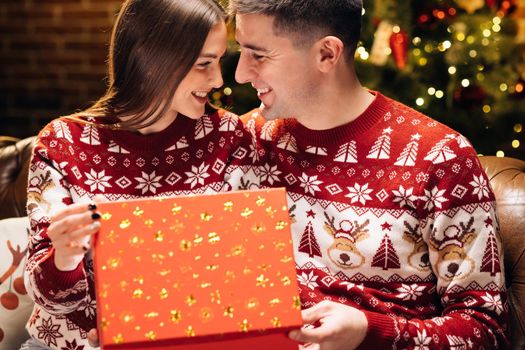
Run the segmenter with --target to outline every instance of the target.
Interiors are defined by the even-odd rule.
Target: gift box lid
[[[101,228],[95,240],[95,272],[99,335],[104,348],[119,348],[118,344],[183,344],[215,341],[285,332],[290,328],[300,328],[302,324],[285,189],[273,189],[163,198],[155,198],[103,203],[98,205],[102,217]]]

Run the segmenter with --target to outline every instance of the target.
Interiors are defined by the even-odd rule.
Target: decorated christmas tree
[[[365,0],[361,40],[356,55],[356,68],[363,85],[404,103],[457,130],[467,137],[479,153],[490,155],[498,154],[525,159],[523,129],[525,119],[525,28],[518,28],[518,12],[524,13],[523,0],[432,0],[428,1],[410,0]],[[223,106],[231,106],[234,112],[242,114],[258,105],[258,101],[250,85],[238,86],[233,79],[237,55],[232,55],[224,61],[225,88],[214,95],[216,101]],[[418,150],[414,142],[414,148],[407,151],[407,162],[411,153]],[[234,46],[233,34],[230,43]]]

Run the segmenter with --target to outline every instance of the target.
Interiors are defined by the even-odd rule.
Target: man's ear
[[[319,68],[319,70],[326,73],[333,69],[339,62],[340,60],[344,59],[344,45],[342,41],[338,38],[334,36],[326,36],[317,41],[315,45],[317,52],[317,61]]]

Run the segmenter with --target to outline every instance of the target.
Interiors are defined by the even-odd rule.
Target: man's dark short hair
[[[327,35],[338,37],[344,44],[347,58],[353,57],[358,43],[361,29],[362,0],[229,0],[230,14],[259,14],[274,17],[274,31],[276,35],[288,35],[296,47],[304,46],[312,43]]]

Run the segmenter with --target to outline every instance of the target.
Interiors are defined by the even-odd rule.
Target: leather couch
[[[510,303],[511,315],[512,349],[525,349],[525,172],[525,161],[509,158],[500,158],[489,156],[479,157],[490,180],[496,195],[499,219],[503,241],[505,257],[505,270]],[[26,215],[25,207],[28,164],[34,137],[21,140],[8,137],[0,137],[0,219]]]

